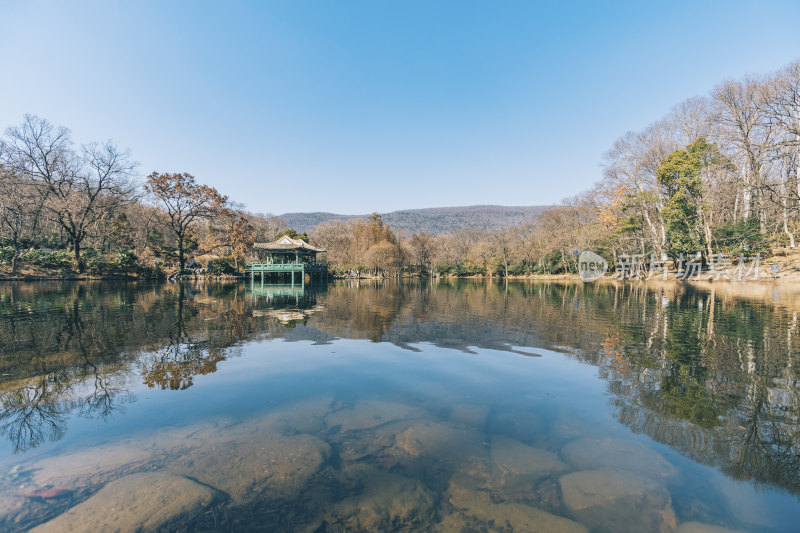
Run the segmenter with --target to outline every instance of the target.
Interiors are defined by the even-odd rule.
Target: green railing
[[[244,272],[273,271],[297,271],[301,270],[312,271],[325,271],[325,265],[316,263],[248,263],[244,265]]]
[[[250,263],[245,265],[244,270],[246,271],[262,271],[303,270],[307,266],[303,263],[288,263],[284,264],[278,263]]]

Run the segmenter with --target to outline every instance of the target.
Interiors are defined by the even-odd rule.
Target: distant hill
[[[421,232],[432,234],[445,234],[464,229],[477,227],[486,230],[491,230],[518,225],[532,219],[551,206],[512,206],[479,205],[475,206],[430,208],[402,210],[385,213],[380,213],[384,221],[395,230],[399,230],[406,234]],[[301,233],[312,229],[321,223],[334,219],[343,220],[358,218],[366,219],[369,215],[346,215],[323,212],[312,212],[308,213],[287,213],[278,216],[290,227]]]

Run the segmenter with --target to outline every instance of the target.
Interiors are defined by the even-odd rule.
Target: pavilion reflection
[[[249,287],[238,284],[9,284],[0,288],[0,431],[18,452],[61,437],[73,415],[103,418],[119,413],[132,398],[132,383],[165,390],[184,390],[195,385],[195,376],[217,372],[221,362],[241,354],[243,343],[274,339],[330,342],[342,338],[387,342],[415,351],[420,342],[467,352],[482,349],[532,353],[515,347],[560,351],[598,368],[599,377],[606,381],[615,416],[634,432],[643,433],[698,462],[718,467],[734,478],[752,480],[800,494],[800,477],[796,476],[800,454],[800,301],[794,288],[756,285],[693,287],[682,284],[665,285],[477,282],[405,283],[359,281],[355,284]]]

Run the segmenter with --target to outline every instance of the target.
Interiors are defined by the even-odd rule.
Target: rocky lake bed
[[[734,531],[719,524],[701,522],[710,518],[698,510],[691,519],[678,524],[669,488],[677,471],[663,456],[632,439],[579,437],[588,422],[560,417],[542,432],[564,435],[546,443],[531,442],[522,435],[490,435],[485,429],[504,418],[476,407],[454,406],[443,419],[417,406],[374,400],[348,404],[324,395],[253,418],[215,420],[15,465],[15,471],[29,473],[2,501],[4,523],[22,525],[43,521],[32,531],[51,532],[85,530],[139,531],[212,529],[219,526],[248,528],[236,521],[255,513],[275,528],[296,531],[380,531],[425,529],[444,532],[478,531],[579,532],[597,531],[708,532]],[[19,496],[38,487],[68,488],[69,493],[54,499],[36,499]],[[459,421],[470,410],[469,423]]]
[[[674,284],[650,287],[532,283],[493,285],[477,282],[352,286],[337,281],[325,290],[286,294],[231,285],[31,285],[0,295],[0,531],[102,531],[453,532],[615,532],[702,533],[791,531],[800,510],[800,483],[796,478],[796,380],[792,374],[800,347],[793,301],[719,288],[680,290]]]

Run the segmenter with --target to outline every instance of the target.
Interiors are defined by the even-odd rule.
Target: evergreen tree
[[[666,226],[667,250],[674,257],[680,254],[691,255],[703,250],[700,212],[703,205],[701,201],[704,188],[700,171],[713,161],[713,146],[702,137],[683,149],[675,150],[662,161],[657,170],[657,179],[668,199],[661,213]]]

